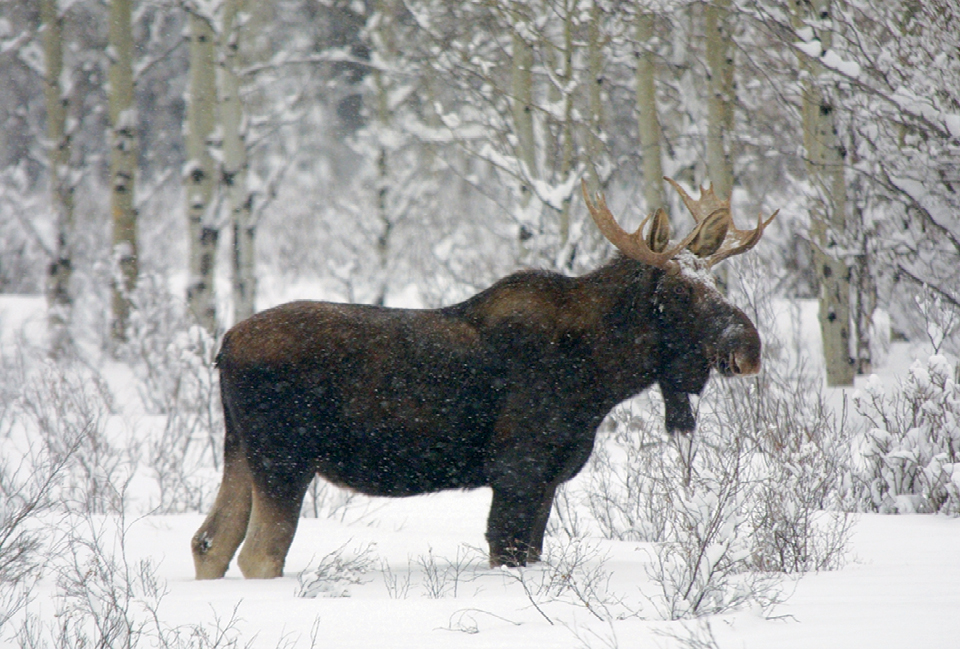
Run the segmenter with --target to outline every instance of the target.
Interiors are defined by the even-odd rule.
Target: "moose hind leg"
[[[286,557],[295,534],[303,500],[312,475],[287,483],[282,489],[275,486],[262,486],[255,480],[252,495],[252,510],[245,540],[238,558],[238,564],[245,578],[252,579],[268,579],[282,576]]]
[[[247,462],[242,452],[236,452],[225,457],[223,477],[213,508],[193,537],[191,545],[197,579],[218,579],[223,577],[237,549],[243,540],[246,532],[251,510],[251,476]]]

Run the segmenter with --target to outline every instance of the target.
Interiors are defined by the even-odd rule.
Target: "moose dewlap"
[[[593,273],[574,278],[546,272],[517,272],[461,304],[435,310],[409,310],[303,301],[277,306],[239,323],[226,334],[217,360],[226,425],[223,479],[213,509],[191,541],[198,580],[222,577],[241,542],[238,564],[245,578],[280,577],[309,483],[315,474],[364,494],[397,497],[449,489],[492,488],[493,496],[486,531],[491,565],[521,565],[538,560],[556,488],[579,473],[591,453],[598,425],[613,407],[656,383],[664,396],[666,430],[690,434],[696,426],[688,395],[701,393],[713,368],[726,376],[754,374],[760,369],[761,341],[752,322],[716,290],[707,268],[754,246],[773,217],[744,232],[733,227],[729,205],[707,188],[696,201],[671,180],[698,224],[688,236],[671,248],[668,222],[662,212],[650,215],[633,235],[620,229],[601,196],[595,204],[584,189],[585,200],[597,226],[622,254]]]

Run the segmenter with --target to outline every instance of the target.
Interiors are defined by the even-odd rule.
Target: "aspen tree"
[[[379,269],[379,285],[374,303],[380,306],[385,304],[389,287],[389,265],[390,243],[394,222],[389,210],[390,192],[390,152],[386,144],[381,140],[377,154],[377,175],[376,200],[377,214],[380,225],[376,246]],[[375,28],[374,33],[378,55],[385,61],[392,60],[394,53],[393,25],[396,9],[390,0],[379,0],[376,4]],[[376,92],[375,103],[376,128],[383,134],[390,125],[391,117],[390,94],[391,86],[390,81],[384,71],[378,68],[374,68],[372,75]]]
[[[735,91],[733,42],[729,27],[729,0],[715,0],[706,5],[704,12],[708,82],[706,156],[708,177],[717,196],[723,200],[730,200],[733,182],[733,163],[730,150],[734,124]],[[726,293],[728,266],[720,266],[715,272],[720,290]]]
[[[239,74],[240,60],[241,13],[245,5],[244,0],[224,0],[223,10],[221,54],[218,75],[220,96],[219,105],[223,139],[223,154],[221,180],[225,191],[233,232],[233,289],[234,321],[240,321],[254,315],[256,294],[255,251],[256,226],[252,210],[252,196],[248,186],[248,163],[246,143],[246,122],[240,93],[241,87]]]
[[[708,176],[718,197],[724,200],[730,199],[733,181],[733,168],[730,149],[730,141],[734,126],[734,109],[735,99],[733,43],[729,28],[729,0],[715,0],[705,6],[706,53],[709,82],[707,121],[707,168]]]
[[[132,63],[134,54],[131,15],[131,0],[110,0],[108,57],[109,61],[110,178],[113,260],[116,265],[112,285],[112,310],[111,333],[114,344],[125,342],[131,309],[130,296],[136,284],[138,272],[137,214],[134,199],[137,158],[136,132],[137,124]]]
[[[49,151],[48,157],[50,174],[51,202],[55,218],[55,242],[51,250],[46,283],[46,293],[48,308],[48,327],[50,339],[50,353],[55,357],[63,355],[71,348],[69,327],[72,316],[73,296],[70,285],[73,270],[72,243],[74,224],[74,193],[70,170],[71,137],[67,127],[69,100],[62,83],[64,76],[63,47],[63,19],[56,0],[43,0],[40,5],[45,63],[44,91],[47,114],[47,136]]]
[[[590,4],[587,34],[587,89],[590,131],[586,139],[586,162],[588,186],[592,192],[599,191],[601,181],[597,167],[604,147],[602,139],[603,119],[603,64],[601,24],[603,13],[597,1]]]
[[[850,350],[851,336],[850,307],[850,269],[839,255],[846,230],[846,187],[844,174],[845,152],[837,132],[834,102],[824,86],[825,70],[815,59],[806,56],[800,61],[805,73],[803,84],[803,128],[808,175],[818,192],[811,214],[811,238],[820,292],[819,320],[821,328],[828,386],[852,385],[855,369]],[[819,43],[821,52],[827,52],[832,45],[831,20],[831,0],[814,0],[810,2],[795,0],[792,5],[795,28]]]
[[[189,75],[187,95],[186,162],[184,177],[187,206],[189,249],[189,276],[187,292],[187,306],[202,327],[212,334],[217,330],[214,276],[219,229],[212,217],[215,167],[209,148],[209,141],[216,124],[216,38],[211,16],[201,14],[196,6],[189,9]]]
[[[642,160],[643,184],[647,213],[651,212],[665,206],[661,144],[662,134],[656,100],[655,79],[655,59],[653,49],[655,40],[654,23],[655,15],[639,8],[636,17],[637,64],[636,73],[636,99],[638,128]]]

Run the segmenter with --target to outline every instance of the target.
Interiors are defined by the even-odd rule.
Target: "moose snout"
[[[745,316],[741,316],[740,321],[731,326],[727,327],[719,338],[714,357],[717,369],[725,376],[748,376],[757,374],[761,367],[761,341],[755,328]]]
[[[751,350],[737,350],[729,355],[728,365],[731,375],[736,376],[749,376],[759,373],[761,365],[759,354],[753,354]]]

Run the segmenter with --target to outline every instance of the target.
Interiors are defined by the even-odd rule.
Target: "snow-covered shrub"
[[[657,557],[647,572],[662,592],[652,599],[660,615],[671,620],[720,613],[754,601],[766,606],[776,599],[775,581],[768,576],[753,572],[750,560],[756,549],[751,518],[755,502],[755,484],[748,479],[747,456],[736,439],[730,448],[700,444],[685,453],[678,452],[680,444],[665,449],[661,482],[673,488],[665,491],[662,506],[666,514],[665,540],[658,545]]]
[[[394,572],[388,561],[381,559],[381,572],[388,595],[390,599],[406,599],[409,595],[410,589],[412,582],[412,563],[408,558],[407,570],[400,572]]]
[[[943,299],[942,295],[924,286],[914,299],[922,318],[924,333],[931,344],[935,355],[960,352],[960,347],[957,342],[960,331],[960,309]]]
[[[17,468],[12,468],[8,463],[8,458],[0,458],[0,585],[17,584],[33,576],[39,568],[42,532],[34,523],[39,516],[53,505],[52,494],[70,456],[55,458],[44,452],[33,458],[24,458]]]
[[[182,299],[175,296],[169,289],[165,278],[154,274],[146,274],[139,279],[136,288],[130,297],[133,308],[131,312],[125,343],[118,349],[117,355],[130,365],[138,381],[137,389],[146,412],[153,414],[165,414],[176,407],[182,391],[181,367],[183,360],[178,352],[177,341],[197,323],[191,318]]]
[[[123,515],[105,517],[84,513],[59,520],[56,529],[50,529],[45,541],[49,557],[45,567],[55,590],[54,601],[56,609],[52,619],[27,606],[22,607],[9,638],[18,646],[33,649],[62,649],[66,647],[189,649],[233,649],[240,647],[237,610],[225,621],[215,614],[213,622],[171,626],[160,618],[161,601],[167,596],[167,585],[157,576],[157,566],[151,559],[129,560],[126,553],[128,526]]]
[[[147,459],[160,490],[159,510],[164,513],[207,510],[213,493],[210,487],[217,482],[214,477],[219,470],[222,453],[222,416],[218,392],[219,386],[214,366],[215,342],[203,328],[196,325],[177,335],[168,347],[171,364],[178,364],[180,372],[161,434],[150,441],[147,450]]]
[[[718,384],[701,400],[699,429],[692,438],[677,438],[653,451],[657,461],[645,460],[641,466],[652,485],[643,490],[647,510],[657,510],[657,555],[649,574],[662,592],[653,600],[661,617],[677,619],[714,614],[751,603],[768,606],[780,597],[775,574],[837,568],[843,560],[852,524],[848,515],[827,509],[838,506],[845,464],[838,426],[826,412],[813,408],[807,398],[817,399],[816,392],[799,390],[786,393],[762,376],[750,382]]]
[[[545,609],[545,605],[556,602],[583,608],[599,620],[607,621],[631,616],[637,613],[624,605],[624,597],[610,589],[611,572],[606,565],[607,557],[598,549],[597,545],[582,537],[553,540],[546,544],[540,562],[524,568],[503,568],[502,573],[506,579],[515,580],[522,588],[525,595],[540,615],[553,624]]]
[[[58,486],[57,498],[88,513],[112,513],[120,511],[123,504],[122,494],[133,475],[137,464],[138,450],[136,443],[126,435],[118,418],[112,416],[113,408],[112,396],[103,378],[89,367],[70,361],[47,361],[36,373],[28,378],[18,404],[38,433],[52,462],[65,461],[62,479]]]
[[[849,539],[855,519],[845,512],[835,509],[824,509],[815,502],[816,489],[824,481],[822,449],[807,442],[793,452],[783,452],[779,458],[762,457],[757,460],[766,464],[760,472],[765,476],[756,483],[751,511],[752,549],[748,564],[755,570],[767,572],[797,573],[838,569],[845,560]]]
[[[855,487],[860,506],[867,510],[892,513],[938,512],[960,516],[960,365],[942,355],[933,355],[925,362],[915,360],[902,384],[889,391],[875,375],[854,398],[855,408],[870,422],[870,427],[854,443],[857,481]]]
[[[750,484],[749,519],[752,547],[748,563],[752,569],[765,572],[798,573],[839,568],[843,561],[853,521],[845,512],[845,481],[849,471],[847,423],[842,413],[835,413],[826,403],[818,377],[812,379],[801,373],[783,376],[774,363],[761,376],[748,382],[728,383],[716,387],[720,393],[715,402],[717,425],[724,429],[720,443],[729,446],[735,438],[744,455],[743,479]]]
[[[87,518],[78,522],[62,542],[63,551],[55,565],[58,606],[57,617],[64,621],[57,627],[58,641],[64,640],[70,646],[137,647],[148,631],[148,618],[142,615],[142,609],[158,603],[162,590],[149,559],[133,565],[126,560],[123,548],[126,542],[124,524],[122,517],[98,520]],[[111,529],[115,520],[120,530]]]
[[[127,341],[120,352],[137,377],[141,400],[148,413],[163,416],[163,425],[146,443],[146,462],[153,474],[159,490],[158,513],[175,513],[204,510],[209,506],[222,454],[222,414],[220,406],[218,377],[214,364],[217,344],[213,337],[188,317],[181,302],[174,298],[158,278],[147,276],[142,279],[132,297],[136,309],[132,312]]]
[[[323,556],[318,562],[310,564],[298,577],[298,585],[297,596],[304,598],[329,597],[337,598],[349,596],[348,586],[363,584],[368,580],[364,577],[377,565],[373,546],[369,544],[347,551],[346,544]]]
[[[468,576],[487,563],[480,552],[468,546],[462,545],[458,547],[456,557],[452,559],[435,556],[431,547],[427,555],[420,555],[416,561],[422,572],[422,580],[421,584],[425,596],[431,599],[439,599],[449,596],[456,598],[459,594],[459,589]]]
[[[25,359],[23,358],[22,347],[18,347],[15,353],[10,353],[5,350],[0,341],[0,440],[9,437],[17,416],[17,402],[22,390],[25,379]],[[4,323],[0,320],[0,328]]]
[[[666,492],[674,487],[661,479],[661,456],[664,441],[658,427],[663,427],[641,403],[634,401],[617,409],[612,416],[613,432],[603,437],[600,443],[596,445],[585,473],[585,483],[581,496],[586,503],[591,516],[607,539],[647,541],[661,541],[665,539],[667,524]],[[551,520],[574,519],[577,515],[574,507],[561,507],[557,502]]]
[[[45,451],[34,458],[24,458],[14,467],[7,457],[0,457],[0,630],[30,603],[36,582],[41,575],[41,570],[44,559],[41,515],[53,506],[52,492],[69,457],[53,459]]]

